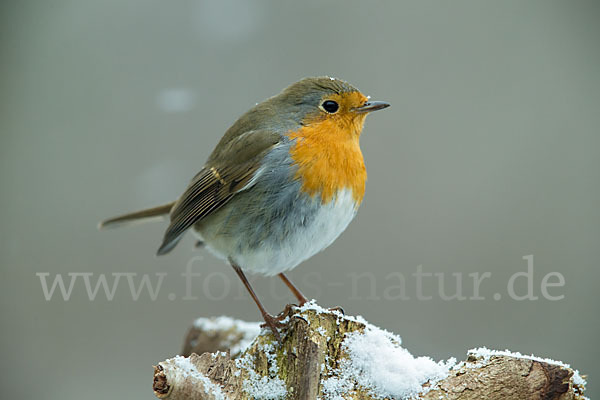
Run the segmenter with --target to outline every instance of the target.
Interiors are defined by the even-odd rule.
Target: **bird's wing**
[[[204,167],[192,180],[190,184],[171,211],[171,222],[163,238],[163,242],[158,251],[159,255],[166,254],[175,246],[185,231],[197,222],[226,204],[235,194],[251,186],[260,172],[261,161],[268,152],[280,142],[280,135],[274,131],[262,130],[258,131],[250,131],[237,136],[226,143],[221,143],[213,153]]]

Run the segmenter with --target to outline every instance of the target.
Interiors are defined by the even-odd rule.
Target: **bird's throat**
[[[296,132],[292,132],[287,136],[295,142],[290,150],[291,157],[298,168],[296,178],[301,180],[302,184],[301,190],[311,196],[320,195],[322,203],[329,203],[342,189],[350,189],[358,207],[363,198],[367,175],[358,139],[360,132],[353,132],[349,129],[342,129],[336,122],[324,121],[320,123],[304,126]]]

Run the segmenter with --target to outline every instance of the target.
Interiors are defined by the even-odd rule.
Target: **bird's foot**
[[[272,332],[275,337],[276,337],[277,341],[281,343],[281,336],[278,329],[285,327],[285,323],[281,322],[278,318],[278,316],[274,316],[270,314],[263,315],[264,323],[260,325],[262,329],[263,328],[268,327]]]
[[[291,304],[288,304],[281,313],[275,316],[268,314],[264,314],[263,317],[265,323],[261,324],[262,328],[268,327],[272,332],[279,342],[281,342],[281,336],[278,330],[287,326],[288,319],[293,313],[296,306]]]

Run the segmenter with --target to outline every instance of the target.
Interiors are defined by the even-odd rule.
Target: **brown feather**
[[[185,232],[197,222],[221,208],[249,183],[260,166],[263,158],[281,139],[280,134],[270,131],[263,130],[257,131],[243,132],[217,147],[202,170],[196,175],[184,193],[176,203],[171,212],[171,222],[164,236],[163,241],[157,253],[159,255],[168,253],[177,243]]]

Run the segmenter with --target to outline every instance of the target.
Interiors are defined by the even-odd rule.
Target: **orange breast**
[[[341,125],[336,121],[327,119],[320,122],[308,125],[295,132],[289,134],[290,139],[297,139],[290,151],[291,156],[298,168],[296,177],[302,181],[302,191],[312,196],[320,194],[323,203],[330,202],[337,192],[346,188],[351,190],[358,207],[363,198],[367,174],[359,144],[359,136],[362,129],[362,121],[357,121],[356,126],[352,127]]]

